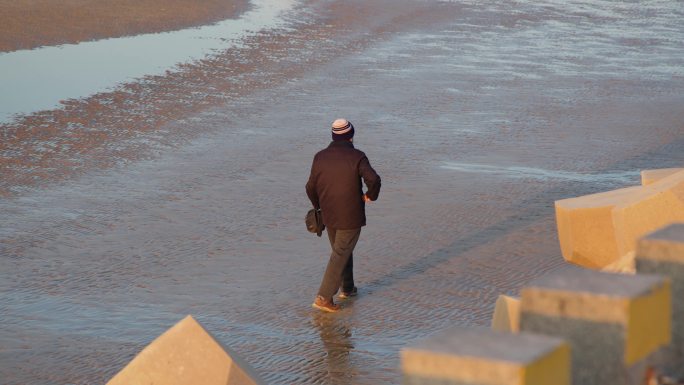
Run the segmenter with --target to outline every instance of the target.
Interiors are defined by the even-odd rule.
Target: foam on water
[[[445,169],[469,173],[488,174],[512,178],[526,178],[540,180],[561,180],[593,183],[626,184],[630,184],[638,183],[639,172],[635,171],[623,172],[583,173],[578,172],[530,167],[493,165],[471,163],[445,162],[441,167]]]

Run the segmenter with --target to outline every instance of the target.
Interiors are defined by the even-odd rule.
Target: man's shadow
[[[618,160],[607,166],[589,173],[598,177],[596,183],[579,183],[573,180],[551,180],[547,189],[521,200],[518,205],[521,210],[497,223],[482,229],[456,237],[453,243],[404,265],[397,266],[383,275],[377,277],[363,286],[371,290],[391,286],[397,282],[409,279],[423,273],[465,253],[485,243],[492,242],[549,215],[554,215],[554,201],[557,200],[606,191],[627,186],[601,182],[600,177],[602,173],[629,172],[635,172],[635,179],[633,185],[639,185],[637,173],[639,170],[676,167],[684,167],[684,160],[680,154],[684,154],[684,137],[668,143],[662,146],[633,156]]]

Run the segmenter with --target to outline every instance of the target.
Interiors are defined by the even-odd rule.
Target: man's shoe
[[[316,298],[312,305],[312,307],[313,307],[322,311],[329,312],[335,312],[339,310],[340,306],[332,301],[332,299],[328,300],[319,295]]]
[[[347,292],[341,290],[337,297],[340,299],[348,299],[346,298],[357,296],[358,292],[358,291],[357,287],[354,286],[351,291]]]

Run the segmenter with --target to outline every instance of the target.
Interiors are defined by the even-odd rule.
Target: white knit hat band
[[[350,132],[353,128],[352,124],[348,121],[345,119],[336,119],[332,124],[332,130],[333,134],[340,135],[346,134],[346,133]]]

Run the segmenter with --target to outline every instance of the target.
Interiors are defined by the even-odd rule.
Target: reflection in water
[[[316,312],[312,316],[312,323],[319,331],[320,337],[326,352],[325,359],[325,367],[327,367],[327,378],[325,378],[326,383],[351,383],[353,371],[350,359],[351,352],[354,348],[352,341],[352,337],[351,320],[340,313],[332,314]]]

